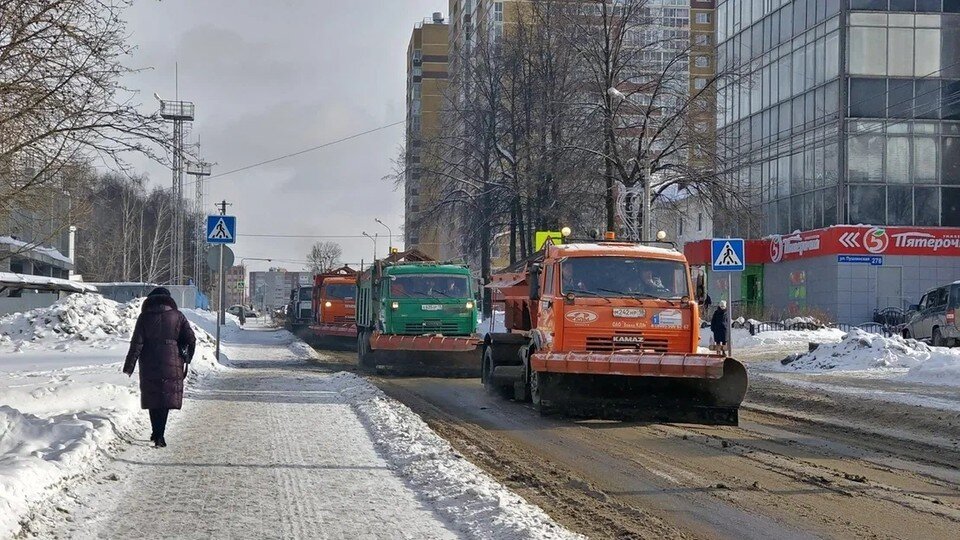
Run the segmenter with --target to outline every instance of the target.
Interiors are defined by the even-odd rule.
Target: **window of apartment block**
[[[709,67],[709,58],[706,56],[696,56],[695,63],[696,68],[705,68]]]
[[[698,12],[696,15],[696,24],[710,24],[710,14],[705,12]]]
[[[698,222],[697,228],[698,232],[702,232],[703,230],[703,215],[702,213],[698,213],[697,220],[697,224]]]
[[[701,46],[706,46],[710,45],[711,41],[709,34],[701,33],[695,34],[695,44]]]
[[[503,22],[503,2],[494,2],[494,20],[497,22]]]
[[[694,82],[694,86],[696,90],[701,90],[705,88],[707,84],[707,79],[698,77],[699,78],[695,78]]]

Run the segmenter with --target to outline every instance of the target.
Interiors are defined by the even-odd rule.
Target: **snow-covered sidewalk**
[[[251,329],[230,333],[226,351],[232,366],[189,390],[183,411],[173,412],[165,449],[154,449],[146,440],[147,430],[95,474],[53,498],[30,520],[27,531],[38,535],[83,538],[557,538],[574,537],[538,509],[504,488],[465,460],[406,407],[385,396],[360,376],[324,373],[307,361],[315,353],[283,330]]]

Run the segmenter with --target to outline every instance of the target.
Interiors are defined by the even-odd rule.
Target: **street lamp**
[[[389,247],[388,256],[393,253],[392,242],[392,229],[383,222],[378,218],[375,218],[375,221],[386,228],[388,232],[388,243]]]
[[[272,259],[266,258],[248,257],[244,257],[240,259],[240,266],[244,268],[244,277],[245,285],[241,293],[241,304],[246,304],[247,279],[247,275],[246,268],[244,262],[247,260],[252,260],[261,261],[272,262]]]
[[[374,261],[376,261],[377,247],[377,236],[376,234],[371,236],[371,235],[365,232],[362,232],[362,235],[370,239],[374,242]]]

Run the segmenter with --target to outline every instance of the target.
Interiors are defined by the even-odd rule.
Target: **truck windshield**
[[[353,298],[355,293],[355,286],[351,284],[329,284],[324,287],[324,298],[329,299],[344,300]]]
[[[430,298],[446,297],[451,298],[464,298],[470,296],[467,276],[435,275],[403,275],[391,277],[389,284],[389,293],[391,297]]]
[[[312,296],[312,287],[301,287],[299,290],[299,301],[307,301],[311,300]]]
[[[582,294],[592,296],[615,297],[628,296],[671,299],[689,296],[688,284],[685,265],[681,262],[660,260],[616,257],[585,257],[567,259],[561,263],[561,289],[563,293]]]

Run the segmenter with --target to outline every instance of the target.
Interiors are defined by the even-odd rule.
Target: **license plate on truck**
[[[421,307],[423,311],[438,311],[442,310],[442,305],[422,305]]]

